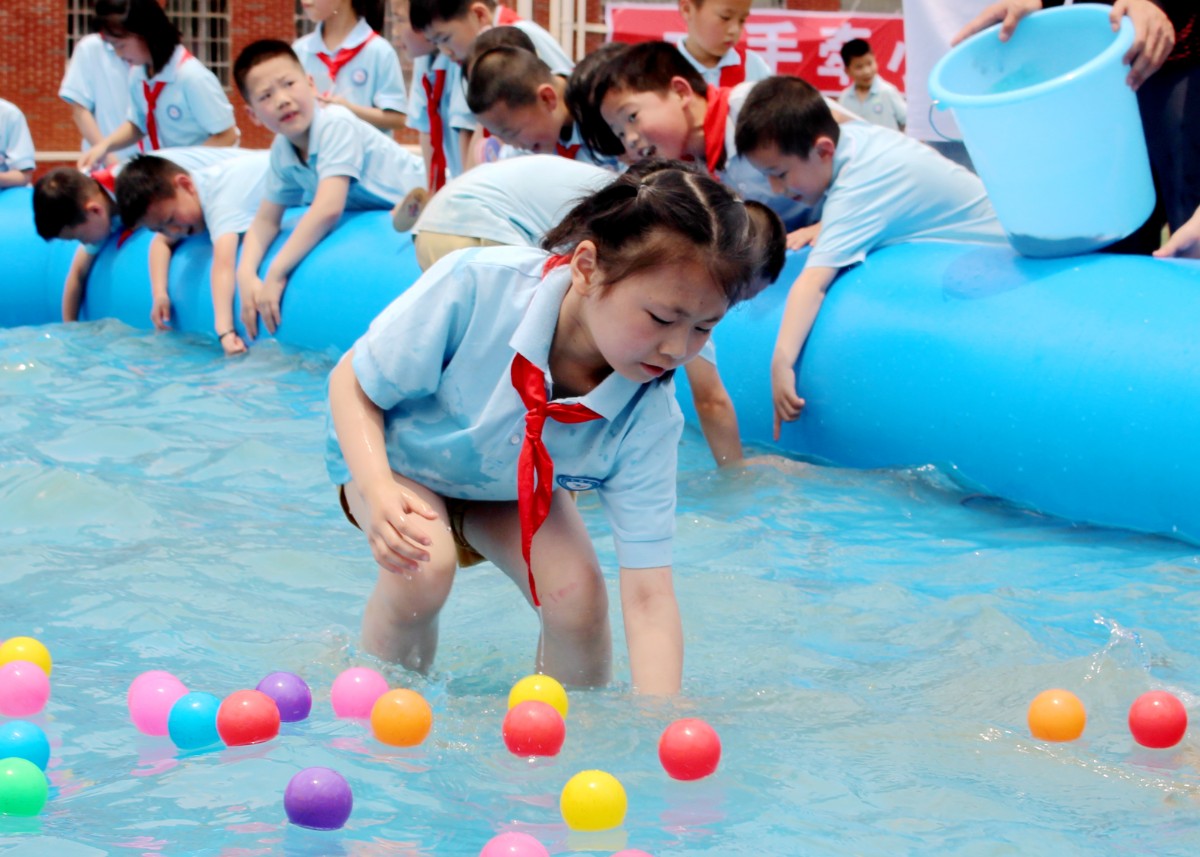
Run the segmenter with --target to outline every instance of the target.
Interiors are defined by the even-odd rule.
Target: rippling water
[[[538,625],[510,582],[488,565],[462,572],[444,615],[437,670],[425,679],[387,668],[392,684],[416,687],[435,707],[435,732],[422,748],[395,751],[375,742],[360,724],[332,719],[327,688],[342,668],[375,663],[358,649],[357,625],[374,574],[364,541],[343,520],[322,466],[324,383],[333,357],[259,346],[245,359],[223,360],[208,343],[99,323],[0,331],[0,637],[27,633],[46,641],[55,656],[52,700],[39,720],[52,739],[51,801],[37,820],[0,819],[0,855],[474,855],[495,832],[515,828],[535,835],[556,854],[641,848],[655,855],[1194,854],[1200,851],[1200,783],[1193,737],[1171,751],[1135,747],[1123,722],[1131,700],[1152,686],[1175,690],[1191,708],[1198,686],[1196,548],[1165,540],[1049,520],[962,493],[935,471],[850,472],[775,459],[734,473],[713,472],[698,432],[684,436],[676,574],[688,644],[685,694],[669,705],[629,697],[624,647],[617,639],[617,687],[573,695],[566,748],[558,758],[533,764],[508,756],[498,735],[508,687],[530,669]],[[303,674],[315,690],[314,715],[265,745],[180,756],[168,740],[140,736],[127,720],[124,697],[131,679],[147,669],[171,669],[193,689],[224,695],[281,668]],[[345,831],[322,834],[287,826],[281,796],[290,775],[312,764],[337,768],[352,782],[357,804]],[[590,766],[606,769],[624,781],[631,807],[621,832],[589,836],[568,833],[557,814],[557,794],[570,774]],[[671,782],[657,765],[657,736],[671,719],[684,714],[707,718],[723,736],[724,754],[719,774],[699,783]],[[1089,707],[1089,729],[1078,743],[1051,746],[1029,738],[1023,716],[1030,698],[1050,685],[1073,689]],[[595,533],[605,529],[597,504],[581,504]],[[601,562],[616,567],[608,535],[598,536]]]

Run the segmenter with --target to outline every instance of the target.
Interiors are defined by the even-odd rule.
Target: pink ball
[[[696,780],[712,774],[717,768],[721,753],[720,739],[714,729],[703,720],[691,718],[674,721],[664,732],[659,741],[659,759],[669,776],[678,780]]]
[[[387,680],[375,670],[364,667],[354,667],[344,671],[334,680],[331,691],[331,703],[337,717],[364,719],[370,718],[372,709],[376,701],[389,690]]]
[[[487,842],[478,857],[549,857],[549,852],[538,840],[529,834],[518,832],[507,832],[498,835]]]
[[[164,736],[168,734],[168,721],[171,709],[177,700],[188,693],[187,687],[174,675],[166,671],[157,670],[146,672],[140,675],[131,683],[127,696],[127,703],[132,721],[137,729],[145,735]]]
[[[49,679],[40,666],[28,661],[17,660],[6,663],[0,669],[0,714],[11,717],[23,717],[36,714],[42,710],[47,703],[50,693]]]

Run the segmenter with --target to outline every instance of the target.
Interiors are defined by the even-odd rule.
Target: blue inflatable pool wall
[[[785,427],[779,447],[830,464],[866,468],[936,465],[971,487],[1029,508],[1081,522],[1125,527],[1200,541],[1200,364],[1195,321],[1200,318],[1200,263],[1107,255],[1033,261],[1002,248],[932,243],[887,248],[841,276],[832,288],[798,365],[798,387],[809,404],[800,420]],[[352,213],[294,272],[285,295],[280,341],[307,348],[347,349],[381,309],[419,275],[410,236],[393,233],[386,212]],[[803,254],[792,254],[780,281],[757,299],[734,310],[715,330],[721,373],[736,405],[743,435],[749,442],[772,442],[768,365],[788,287],[803,265]],[[29,189],[0,192],[0,253],[6,261],[0,305],[0,327],[59,321],[61,288],[75,245],[41,241],[33,231]],[[149,235],[139,231],[118,250],[110,244],[96,261],[84,305],[86,318],[117,318],[135,327],[149,328],[150,296],[146,263]],[[178,329],[212,333],[212,314],[208,280],[211,244],[194,237],[179,247],[171,264],[171,291]],[[680,372],[680,401],[691,420],[690,396]]]

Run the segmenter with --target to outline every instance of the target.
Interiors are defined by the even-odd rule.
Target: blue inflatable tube
[[[1105,255],[1043,260],[1025,259],[1003,248],[955,244],[922,244],[888,248],[842,275],[832,288],[799,362],[798,385],[808,404],[800,420],[784,427],[781,448],[834,465],[871,468],[935,464],[972,488],[1030,508],[1082,522],[1125,527],[1200,542],[1200,458],[1193,446],[1200,435],[1200,359],[1195,320],[1200,317],[1200,263]],[[285,297],[279,340],[306,348],[347,349],[381,309],[419,275],[410,237],[393,233],[385,211],[351,214],[293,273]],[[754,301],[735,309],[715,330],[720,366],[747,441],[771,443],[770,356],[789,285],[803,265],[803,254],[793,254],[779,282]],[[10,260],[0,292],[0,326],[56,322],[62,283],[73,248],[31,238],[28,190],[0,193],[0,257]],[[116,317],[136,327],[149,328],[148,236],[142,233],[100,255],[90,278],[84,310],[88,318]],[[179,247],[172,261],[171,288],[177,328],[212,333],[208,241],[194,237]],[[682,372],[680,402],[694,420]]]

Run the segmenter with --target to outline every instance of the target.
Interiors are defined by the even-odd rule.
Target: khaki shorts
[[[414,236],[414,245],[418,264],[422,271],[426,271],[444,256],[457,250],[478,247],[507,246],[502,243],[489,239],[445,234],[434,232],[423,231]]]
[[[458,565],[463,568],[469,567],[485,561],[484,557],[472,548],[463,535],[463,519],[468,501],[452,498],[443,498],[447,508],[450,527],[456,548]],[[339,502],[347,520],[353,525],[361,530],[350,509],[346,495],[345,486],[341,484],[338,488]]]

